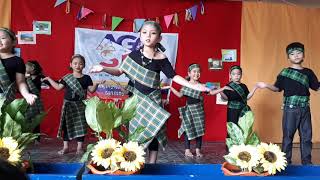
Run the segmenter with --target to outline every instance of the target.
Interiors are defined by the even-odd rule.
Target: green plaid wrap
[[[284,68],[280,73],[280,75],[291,79],[297,81],[308,88],[309,88],[309,81],[308,76],[302,73],[301,73],[298,71],[288,68]]]
[[[73,90],[72,93],[72,98],[74,98],[76,93],[80,98],[81,99],[85,99],[85,96],[86,94],[82,87],[80,83],[73,75],[74,74],[68,74],[64,76],[63,79],[69,87]]]
[[[203,102],[198,102],[200,103],[192,104],[187,104],[186,106],[178,108],[180,115],[182,118],[182,122],[180,127],[178,131],[178,137],[180,138],[183,133],[185,132],[188,138],[188,140],[191,140],[204,135],[205,129],[205,116],[204,111]]]
[[[309,100],[310,100],[309,96],[298,96],[295,95],[295,96],[284,97],[283,101],[284,99],[283,105],[286,106],[295,106],[304,107],[309,106]]]
[[[146,142],[143,144],[145,148],[149,145],[153,138],[157,138],[160,145],[164,148],[167,144],[167,140],[165,124],[170,115],[166,110],[161,107],[161,94],[160,90],[156,90],[151,93],[147,96],[135,89],[134,93],[138,98],[138,103],[136,109],[136,114],[134,118],[130,121],[129,126],[129,132],[132,133],[140,126],[145,127],[144,131],[138,135],[136,141],[140,142]]]
[[[127,57],[122,63],[120,66],[120,69],[126,73],[129,77],[129,79],[133,79],[135,81],[139,82],[139,83],[151,88],[157,89],[160,88],[160,74],[156,72],[152,71],[141,66],[128,56]]]
[[[38,96],[38,97],[33,105],[29,105],[26,112],[25,116],[27,120],[31,123],[31,119],[45,110],[44,109],[43,103],[40,97],[40,93],[39,91],[33,82],[31,78],[26,78],[26,81],[29,89],[31,93],[32,93]]]
[[[244,115],[244,113],[250,110],[250,108],[247,104],[247,96],[245,92],[239,84],[232,82],[231,82],[227,85],[231,88],[241,97],[242,101],[228,101],[228,108],[233,109],[242,109],[240,116]]]
[[[0,94],[0,97],[4,97],[6,98],[6,102],[5,100],[4,104],[7,104],[11,102],[15,99],[16,96],[15,96],[17,89],[15,81],[13,82],[11,82],[7,73],[4,66],[3,65],[1,61],[0,62],[0,88],[2,89],[3,93]]]
[[[183,95],[191,97],[197,99],[203,100],[203,97],[201,95],[201,91],[199,91],[183,86],[180,91]]]
[[[87,128],[88,126],[86,122],[85,113],[85,106],[83,102],[81,101],[72,101],[64,100],[61,115],[60,124],[57,137],[62,137],[62,132],[63,123],[65,123],[67,131],[68,132],[63,132],[63,133],[67,133],[70,140],[79,137],[85,136],[87,133]]]

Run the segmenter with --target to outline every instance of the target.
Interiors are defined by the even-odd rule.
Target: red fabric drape
[[[123,31],[132,31],[132,20],[135,18],[151,18],[160,17],[160,21],[164,32],[168,32],[179,33],[179,44],[176,68],[176,73],[183,76],[187,75],[187,69],[188,65],[195,62],[200,64],[202,69],[201,76],[201,82],[220,82],[224,86],[228,81],[228,68],[235,64],[240,64],[240,59],[235,63],[225,63],[222,71],[208,71],[207,59],[210,57],[215,58],[221,58],[221,49],[237,49],[240,58],[241,6],[241,2],[209,1],[204,1],[205,9],[205,14],[201,16],[199,6],[195,21],[187,22],[184,19],[185,9],[201,3],[197,1],[163,0],[164,1],[151,0],[136,0],[132,1],[116,0],[101,1],[97,0],[71,0],[71,10],[70,14],[65,14],[65,3],[55,8],[54,7],[55,0],[12,0],[12,22],[11,26],[14,31],[21,31],[32,30],[32,23],[34,20],[51,21],[52,25],[52,35],[37,35],[37,45],[20,45],[22,51],[21,53],[24,60],[35,59],[39,61],[43,67],[46,75],[58,79],[68,72],[69,61],[74,51],[74,27],[84,27],[98,29],[103,29],[102,19],[105,13],[110,17],[106,20],[108,25],[107,29],[110,30],[111,23],[110,16],[118,16],[125,18],[116,30]],[[215,96],[205,96],[206,125],[206,131],[205,140],[223,141],[226,134],[226,106],[215,105]],[[45,102],[46,107],[53,107],[48,116],[41,126],[42,131],[55,138],[58,126],[63,96],[63,92],[58,92],[52,89],[49,90],[43,90],[42,96]],[[168,122],[168,134],[171,139],[177,139],[177,131],[180,124],[177,107],[185,105],[185,99],[179,99],[172,94],[170,98],[170,103],[167,108],[172,115]],[[167,29],[163,20],[162,16],[174,13],[179,11],[179,28],[172,25]],[[94,11],[94,13],[80,21],[76,20],[76,14],[82,5]],[[173,84],[175,88],[181,88],[177,84]]]

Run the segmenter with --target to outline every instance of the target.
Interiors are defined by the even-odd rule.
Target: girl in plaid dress
[[[170,87],[171,91],[180,98],[184,96],[187,98],[186,106],[179,108],[180,117],[182,121],[181,126],[178,132],[179,139],[183,133],[184,137],[185,145],[185,157],[194,157],[190,149],[190,141],[194,139],[196,140],[196,157],[202,157],[203,155],[201,152],[202,141],[202,137],[205,132],[205,121],[203,103],[203,97],[200,92],[183,86],[179,93],[174,87]],[[186,79],[192,84],[199,84],[200,72],[200,64],[190,64],[188,70],[188,76]],[[231,89],[226,86],[225,87],[218,89],[210,91],[210,95],[214,95],[221,92],[226,89]]]
[[[15,95],[17,88],[21,94],[26,100],[30,104],[34,103],[37,96],[29,92],[25,79],[25,65],[23,61],[20,57],[15,56],[15,52],[14,48],[17,42],[15,34],[10,30],[6,28],[0,28],[0,86],[0,97],[6,98],[5,103],[9,103],[15,99]]]
[[[134,132],[137,128],[142,126],[146,128],[144,130],[136,139],[139,143],[143,143],[144,147],[149,149],[149,163],[155,163],[157,158],[159,144],[164,148],[167,142],[165,125],[164,125],[170,114],[161,107],[160,76],[160,72],[163,72],[168,78],[172,78],[173,81],[184,86],[201,91],[208,91],[210,90],[201,84],[192,84],[180,76],[176,74],[170,62],[163,52],[164,50],[160,43],[162,38],[161,35],[162,30],[160,25],[156,22],[152,21],[145,21],[140,32],[140,40],[143,46],[140,50],[131,52],[119,67],[114,68],[97,65],[92,67],[90,71],[93,72],[105,72],[114,75],[119,76],[125,73],[134,83],[133,94],[137,96],[139,100],[136,111],[136,116],[130,121],[129,128],[130,133]]]
[[[73,139],[77,139],[77,147],[76,154],[82,154],[83,152],[82,147],[87,130],[87,125],[85,117],[85,104],[81,101],[86,98],[87,91],[92,93],[96,91],[98,84],[103,83],[93,83],[91,77],[82,73],[85,66],[85,58],[79,54],[75,54],[71,59],[70,66],[73,72],[64,76],[58,83],[49,77],[43,78],[51,84],[51,86],[57,90],[65,89],[64,101],[63,105],[59,129],[58,133],[58,137],[63,137],[63,141],[64,141],[62,150],[57,153],[61,155],[69,152],[69,141]]]

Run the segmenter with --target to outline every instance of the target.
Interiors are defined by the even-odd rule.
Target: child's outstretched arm
[[[211,90],[208,88],[204,86],[206,85],[202,84],[192,84],[190,83],[185,79],[179,75],[175,75],[172,80],[177,83],[183,86],[185,86],[192,89],[200,91],[204,91],[208,92]]]
[[[170,87],[170,89],[177,97],[181,98],[183,95],[183,94],[175,89],[176,88]]]
[[[48,81],[53,88],[59,91],[60,89],[61,91],[64,87],[64,85],[60,83],[58,83],[51,78],[50,77],[46,77],[42,79],[42,81],[46,81],[44,80]]]
[[[103,81],[98,81],[93,83],[93,85],[88,87],[88,91],[91,93],[94,93],[96,90],[98,86],[98,85],[106,83],[105,82],[105,80],[101,80]]]
[[[233,89],[227,86],[225,86],[223,87],[218,89],[212,90],[209,91],[210,96],[211,95],[215,95],[224,91],[225,90],[231,90]]]
[[[24,74],[18,73],[16,73],[16,83],[21,94],[25,99],[27,102],[27,103],[31,105],[34,104],[35,101],[37,97],[36,95],[30,93],[29,91],[26,83]]]
[[[262,89],[265,88],[266,88],[274,92],[279,92],[279,88],[278,88],[273,85],[262,82],[258,82],[256,85],[257,87]]]
[[[257,84],[256,84],[253,88],[251,92],[249,94],[248,93],[247,100],[251,99],[257,89],[259,88]]]
[[[89,71],[90,73],[94,73],[105,72],[112,75],[117,76],[119,76],[123,74],[123,70],[122,72],[119,68],[109,67],[105,67],[101,65],[95,65],[91,67]]]

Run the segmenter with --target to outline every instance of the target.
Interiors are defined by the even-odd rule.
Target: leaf
[[[125,123],[129,122],[132,118],[134,118],[136,110],[137,104],[138,104],[138,100],[137,96],[133,96],[127,99],[126,100],[122,109],[122,114],[124,122],[125,120],[124,124]]]
[[[114,126],[114,122],[115,120],[112,112],[115,110],[113,109],[117,107],[114,106],[114,103],[105,103],[101,101],[98,102],[97,111],[97,119],[98,123],[100,126],[102,131],[106,133],[106,134],[110,134]]]
[[[4,116],[4,121],[3,128],[2,137],[15,137],[13,138],[20,136],[21,134],[21,126],[12,119],[8,113],[5,113]]]
[[[23,115],[26,112],[28,105],[26,101],[24,100],[26,99],[16,99],[10,103],[5,107],[4,111],[8,113],[12,118],[15,118],[16,115],[19,110]]]
[[[233,142],[234,141],[238,143],[236,144],[241,144],[246,142],[244,142],[243,133],[242,131],[235,123],[231,122],[227,122],[227,130],[229,135]]]
[[[87,100],[85,100],[83,101],[86,106],[85,110],[85,114],[87,123],[91,129],[95,131],[96,132],[100,133],[102,130],[98,122],[97,117],[97,107],[99,102],[99,98],[95,96]]]
[[[80,162],[84,163],[88,161],[90,154],[93,149],[95,144],[88,144],[87,146],[87,150],[86,151],[83,155],[80,161]]]
[[[241,129],[242,129],[243,133],[243,138],[246,139],[248,138],[248,134],[249,135],[252,133],[254,118],[253,112],[251,111],[247,111],[240,119],[239,117],[239,121],[238,124]]]
[[[26,130],[22,132],[33,132],[33,131],[37,126],[41,124],[41,123],[47,115],[48,113],[52,108],[49,108],[46,112],[42,112],[39,114],[38,114],[34,117],[33,117],[31,121],[33,123],[28,123],[28,124],[24,129]]]
[[[31,133],[24,133],[20,136],[23,138],[18,138],[19,145],[18,148],[22,150],[26,148],[32,141],[33,143],[35,139],[37,139],[40,134],[39,133],[35,134]]]
[[[246,143],[248,145],[255,145],[255,146],[259,144],[260,144],[260,140],[258,136],[254,131],[248,139]]]
[[[225,160],[231,164],[236,165],[236,159],[235,159],[232,157],[228,155],[224,155],[226,156],[223,156]]]

